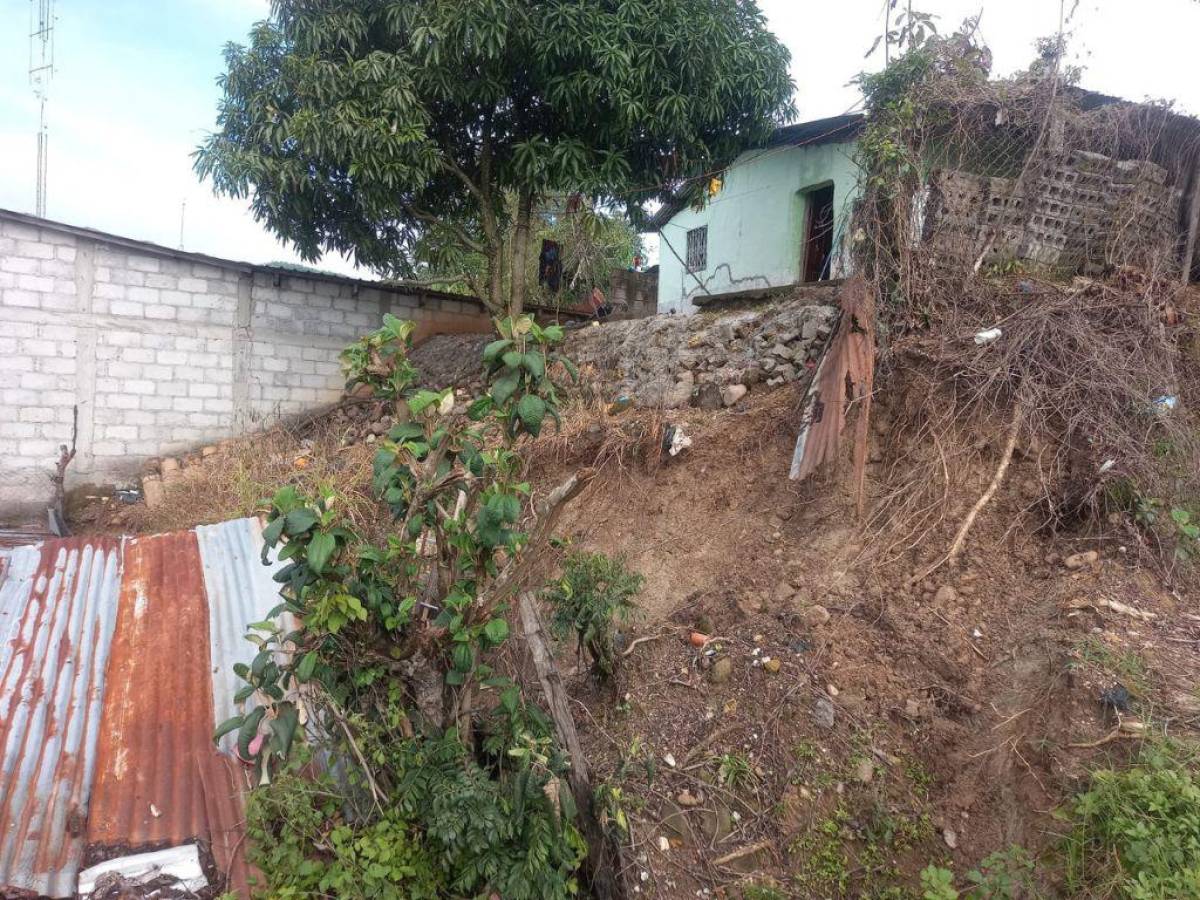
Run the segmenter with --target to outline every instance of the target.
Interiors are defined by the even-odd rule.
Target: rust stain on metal
[[[865,460],[867,429],[875,362],[875,309],[872,291],[860,275],[847,280],[842,290],[839,325],[827,350],[823,356],[807,393],[801,430],[797,440],[790,473],[791,480],[802,480],[835,455],[839,446],[849,405],[856,402],[862,405],[856,435],[855,466],[861,503],[861,486]]]
[[[70,897],[75,895],[77,875],[84,857],[97,861],[140,850],[202,841],[235,895],[249,896],[243,834],[248,773],[235,761],[212,746],[215,696],[226,706],[227,680],[215,685],[213,670],[223,672],[239,654],[234,634],[271,599],[258,569],[234,563],[257,560],[261,542],[256,522],[232,522],[206,529],[206,535],[223,539],[204,548],[193,531],[132,539],[69,539],[0,550],[0,894]],[[218,655],[211,651],[210,618],[224,624]],[[237,570],[228,579],[221,573],[231,565]]]
[[[126,849],[176,845],[208,835],[205,793],[201,771],[213,751],[210,738],[213,719],[209,665],[208,615],[199,548],[193,531],[129,540],[124,546],[120,607],[109,662],[109,673],[87,837],[89,846],[104,845]]]
[[[19,549],[9,554],[0,583],[0,886],[55,897],[72,896],[83,851],[83,836],[96,753],[108,649],[113,630],[118,579],[119,540],[73,538]]]

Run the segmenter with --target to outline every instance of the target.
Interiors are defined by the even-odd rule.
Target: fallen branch
[[[722,866],[754,854],[760,851],[771,847],[773,843],[769,838],[750,845],[740,848],[713,861],[713,865]]]
[[[639,644],[655,641],[664,637],[668,634],[658,634],[656,635],[644,636],[633,640],[629,645],[622,653],[622,657],[628,657]]]
[[[974,506],[965,519],[948,553],[947,560],[952,563],[961,553],[966,537],[982,509],[989,503],[1001,484],[1011,461],[1019,434],[1022,418],[1022,408],[1019,401],[1015,403],[1006,443],[997,471],[987,489]]]
[[[965,518],[956,535],[947,554],[919,574],[912,577],[909,583],[914,584],[923,580],[947,562],[952,563],[957,560],[963,549],[965,541],[979,514],[993,498],[1004,478],[1013,456],[1022,420],[1022,407],[1020,402],[1016,400],[1004,450],[999,464],[990,484]]]

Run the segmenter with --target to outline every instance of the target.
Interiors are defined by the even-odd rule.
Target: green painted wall
[[[835,254],[840,246],[857,187],[858,170],[853,161],[854,143],[845,143],[752,150],[739,157],[727,172],[722,189],[700,212],[688,208],[675,215],[660,233],[658,311],[694,312],[693,296],[704,294],[697,279],[711,295],[797,283],[800,279],[806,206],[804,191],[832,182],[834,186],[835,230]],[[708,228],[707,266],[701,271],[688,274],[680,260],[686,259],[687,231],[707,224]],[[834,275],[840,273],[839,260],[835,258]]]

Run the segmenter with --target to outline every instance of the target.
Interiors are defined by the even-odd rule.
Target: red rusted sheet
[[[109,678],[87,834],[90,857],[105,858],[120,852],[172,846],[198,840],[210,846],[219,869],[231,875],[231,889],[245,888],[244,867],[234,862],[242,813],[240,774],[233,763],[220,757],[212,744],[213,710],[207,602],[199,547],[193,531],[129,540],[124,545],[120,608],[109,660]]]

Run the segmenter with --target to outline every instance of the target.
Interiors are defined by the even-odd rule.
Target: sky
[[[188,250],[250,262],[295,261],[299,258],[256,223],[243,201],[215,197],[193,174],[190,153],[214,124],[223,46],[230,41],[244,42],[251,25],[268,14],[269,0],[56,0],[56,68],[50,87],[47,217],[170,246],[181,246]],[[1200,80],[1188,74],[1200,30],[1200,0],[1079,0],[1068,22],[1072,64],[1084,66],[1083,83],[1089,88],[1133,99],[1170,98],[1184,111],[1200,114]],[[883,26],[883,0],[759,0],[771,27],[790,50],[800,119],[837,115],[854,107],[859,97],[849,81],[865,67],[879,67],[880,55],[864,61],[863,55]],[[34,212],[37,106],[28,81],[30,0],[0,0],[0,208]],[[1035,40],[1058,30],[1059,0],[917,0],[915,7],[935,14],[943,32],[982,10],[981,34],[994,53],[994,74],[1005,75],[1029,65]],[[320,267],[353,274],[350,262],[327,255]]]

